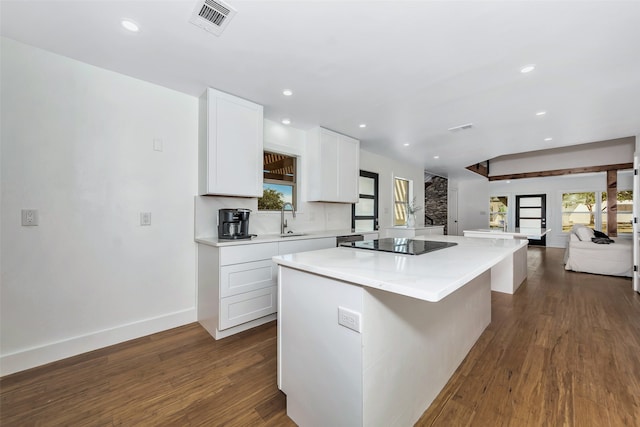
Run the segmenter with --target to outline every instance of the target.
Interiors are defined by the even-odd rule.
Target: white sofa
[[[594,232],[586,226],[574,226],[570,233],[565,253],[565,269],[580,272],[609,275],[632,277],[633,273],[633,247],[631,239],[618,238],[614,239],[614,243],[608,244],[597,244],[591,241]]]

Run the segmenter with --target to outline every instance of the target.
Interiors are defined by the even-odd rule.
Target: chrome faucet
[[[293,217],[294,218],[296,217],[296,213],[294,208],[292,204],[288,202],[285,202],[282,207],[281,212],[281,234],[285,234],[285,229],[287,226],[287,222],[284,218],[284,215],[285,209],[288,205],[291,209]]]

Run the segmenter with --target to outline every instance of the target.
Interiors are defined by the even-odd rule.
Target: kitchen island
[[[278,386],[287,396],[287,413],[299,426],[409,426],[415,423],[442,389],[491,320],[491,268],[527,245],[526,240],[471,239],[455,236],[430,236],[416,239],[451,242],[458,245],[420,255],[404,255],[349,248],[337,248],[279,256],[273,259],[279,265],[278,362]]]

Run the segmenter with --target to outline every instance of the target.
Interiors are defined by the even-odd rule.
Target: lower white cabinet
[[[219,328],[222,330],[246,323],[251,321],[277,312],[277,286],[271,286],[266,288],[235,295],[221,299],[220,304],[220,319]]]
[[[335,237],[324,238],[223,246],[198,245],[198,321],[214,338],[220,339],[276,319],[277,310],[277,267],[271,258],[278,255],[335,247]]]

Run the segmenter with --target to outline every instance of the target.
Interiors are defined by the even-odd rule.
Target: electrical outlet
[[[141,212],[140,215],[140,225],[143,226],[150,226],[151,224],[151,212]]]
[[[38,210],[32,209],[23,209],[21,212],[21,225],[24,226],[37,226],[38,224]]]
[[[153,141],[153,147],[154,151],[157,151],[162,152],[163,150],[163,140],[159,138],[155,138]]]
[[[353,330],[360,333],[361,319],[361,313],[339,306],[338,309],[338,316],[339,314],[338,323],[345,327]]]

